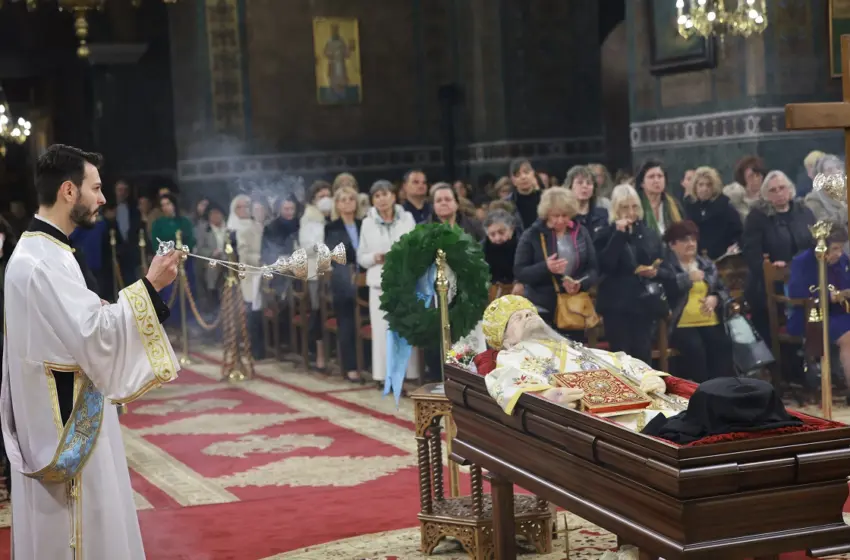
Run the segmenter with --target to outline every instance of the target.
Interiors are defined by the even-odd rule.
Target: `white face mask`
[[[319,210],[321,212],[326,216],[331,214],[333,207],[333,199],[329,197],[325,197],[316,202],[316,206]]]

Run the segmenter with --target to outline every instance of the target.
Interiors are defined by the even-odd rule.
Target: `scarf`
[[[666,225],[682,221],[682,217],[677,204],[673,198],[668,193],[663,193],[661,201],[662,211],[665,219],[664,221]],[[644,220],[647,225],[655,231],[659,231],[658,224],[653,209],[647,196],[640,196],[644,215]]]

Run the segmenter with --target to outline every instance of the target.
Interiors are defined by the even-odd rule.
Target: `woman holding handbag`
[[[515,279],[526,286],[526,297],[539,308],[543,319],[554,328],[572,333],[574,338],[581,337],[584,330],[597,326],[598,319],[588,292],[598,281],[598,269],[595,249],[589,231],[574,220],[579,207],[573,192],[563,187],[554,187],[544,191],[538,209],[538,219],[522,234],[516,250],[514,265]]]

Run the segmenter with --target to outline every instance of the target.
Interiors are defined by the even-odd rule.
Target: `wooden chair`
[[[329,365],[330,361],[331,336],[335,343],[337,359],[340,357],[339,344],[339,331],[337,318],[335,316],[333,306],[333,297],[330,276],[326,275],[318,279],[319,291],[319,300],[320,314],[322,325],[322,335],[325,357],[325,363]]]
[[[678,352],[673,348],[670,347],[668,334],[669,322],[669,317],[659,320],[658,325],[658,333],[655,346],[652,351],[652,356],[653,360],[658,360],[660,371],[669,373],[669,361],[671,357],[678,356]]]
[[[772,341],[772,351],[776,361],[775,369],[780,374],[784,371],[782,365],[782,345],[803,346],[803,337],[788,335],[785,325],[785,314],[784,310],[785,306],[801,307],[805,308],[808,298],[798,299],[788,297],[783,294],[777,294],[775,287],[777,283],[786,284],[790,276],[790,269],[786,267],[775,267],[769,259],[768,255],[764,255],[763,272],[765,284],[766,300],[770,332]]]
[[[369,302],[368,295],[368,287],[365,273],[356,273],[354,279],[354,283],[356,288],[355,305],[356,350],[356,358],[358,371],[361,375],[365,370],[364,344],[368,342],[371,346],[372,334],[370,320]]]
[[[513,289],[513,284],[509,283],[494,283],[496,284],[491,284],[489,294],[489,301],[491,302],[501,296],[511,294]]]
[[[289,289],[290,336],[290,346],[293,352],[300,352],[300,358],[305,369],[309,369],[309,329],[311,309],[310,297],[306,282],[301,280],[293,280]]]
[[[280,346],[281,342],[280,329],[280,301],[276,292],[270,287],[269,280],[263,279],[262,289],[264,294],[265,305],[262,313],[262,325],[264,338],[265,356],[274,356],[275,360],[279,361],[281,357]]]
[[[742,254],[728,256],[715,262],[720,278],[733,300],[741,305],[744,300],[744,289],[747,278],[749,274],[749,270],[744,259]]]

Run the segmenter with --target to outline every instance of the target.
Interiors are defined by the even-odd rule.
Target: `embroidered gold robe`
[[[549,378],[554,374],[583,370],[608,369],[615,373],[622,372],[632,379],[640,381],[642,390],[649,392],[657,391],[663,393],[665,385],[661,376],[668,375],[654,370],[643,362],[622,353],[611,353],[603,350],[581,347],[567,341],[547,340],[543,341],[525,341],[498,353],[496,368],[484,378],[489,394],[494,398],[507,414],[511,414],[521,394],[525,392],[541,392],[554,387]]]
[[[115,403],[132,401],[151,389],[176,378],[178,362],[158,318],[149,291],[141,280],[121,291],[117,303],[103,306],[98,296],[87,288],[84,277],[65,236],[57,232],[57,237],[38,231],[24,233],[8,264],[5,279],[5,336],[0,414],[4,443],[11,464],[13,557],[22,560],[140,560],[145,558]],[[74,390],[60,400],[61,387]]]

